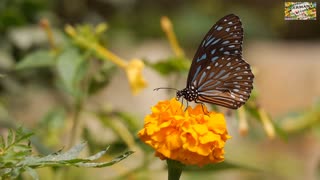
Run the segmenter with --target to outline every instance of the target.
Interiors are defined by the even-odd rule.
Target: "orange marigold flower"
[[[138,134],[141,140],[156,150],[155,155],[159,157],[163,160],[168,158],[170,159],[179,161],[184,164],[202,166],[207,164],[220,162],[224,160],[224,146],[227,139],[232,138],[228,134],[226,127],[226,123],[223,114],[214,112],[210,112],[206,115],[207,110],[205,106],[202,107],[198,104],[194,109],[189,106],[185,112],[180,102],[174,98],[170,100],[161,101],[156,105],[152,107],[152,113],[146,116],[144,127]]]

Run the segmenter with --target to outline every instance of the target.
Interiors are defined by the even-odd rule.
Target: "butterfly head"
[[[182,90],[178,90],[176,93],[176,99],[179,100],[180,100],[180,98],[184,96],[183,93],[183,91]]]
[[[176,96],[177,100],[178,100],[182,97],[186,99],[188,101],[195,101],[197,99],[198,95],[198,91],[192,87],[190,88],[186,87],[188,88],[186,88],[182,90],[177,91]]]

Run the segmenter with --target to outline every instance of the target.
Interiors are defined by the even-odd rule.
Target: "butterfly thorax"
[[[181,97],[185,98],[188,101],[193,101],[197,99],[198,95],[198,90],[196,90],[192,85],[189,89],[189,87],[184,88],[183,90],[177,91],[176,97],[177,97],[178,100]]]

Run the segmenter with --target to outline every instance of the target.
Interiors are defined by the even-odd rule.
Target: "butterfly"
[[[243,105],[249,98],[253,87],[253,82],[254,76],[249,65],[242,57],[243,30],[241,21],[239,17],[233,14],[231,14],[222,18],[215,24],[212,27],[203,39],[192,61],[187,80],[186,88],[177,91],[176,95],[177,99],[183,98],[190,102],[203,103],[210,103],[232,109],[236,109]],[[161,87],[154,90],[162,89]]]

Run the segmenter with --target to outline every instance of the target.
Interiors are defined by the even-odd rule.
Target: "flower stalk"
[[[53,34],[52,29],[48,20],[49,19],[41,19],[40,21],[40,25],[41,27],[46,33],[48,40],[49,43],[51,48],[53,51],[57,51],[57,49]]]
[[[259,115],[261,119],[265,130],[269,138],[272,139],[275,137],[275,130],[273,125],[270,119],[264,109],[260,108],[258,110]]]
[[[248,123],[246,115],[245,108],[244,106],[243,106],[239,108],[237,112],[238,113],[239,123],[239,134],[243,136],[247,135],[248,131]]]
[[[178,161],[173,160],[169,159],[167,159],[168,173],[168,180],[179,180],[181,176],[183,168],[186,165],[184,165]]]
[[[78,35],[76,31],[72,26],[68,25],[65,28],[65,32],[74,39],[76,43],[77,43],[82,47],[93,50],[100,56],[105,60],[107,59],[111,61],[118,66],[123,68],[127,66],[127,62],[119,57],[96,42],[93,42],[87,41],[87,39],[83,37]]]
[[[178,42],[175,34],[173,30],[172,24],[169,18],[165,16],[164,15],[161,19],[161,26],[167,37],[171,46],[174,52],[177,57],[182,57],[184,56],[184,52],[182,48],[181,47]]]

